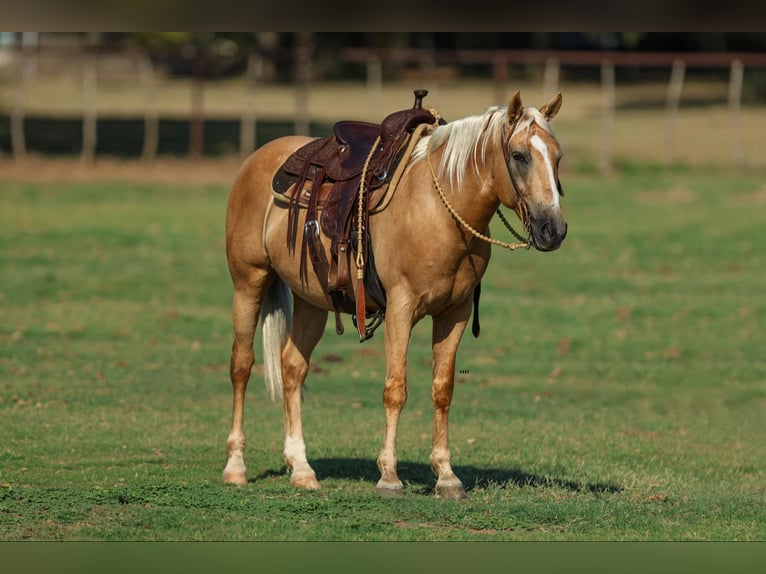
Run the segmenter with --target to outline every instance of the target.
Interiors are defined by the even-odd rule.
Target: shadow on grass
[[[516,469],[481,468],[473,466],[454,466],[455,472],[462,481],[467,491],[492,487],[498,488],[519,487],[547,487],[558,488],[574,492],[584,492],[613,494],[622,492],[621,486],[604,483],[586,483],[529,473]],[[345,458],[327,458],[310,461],[320,482],[325,478],[360,480],[376,483],[380,476],[376,463],[371,459]],[[414,487],[424,494],[432,494],[435,484],[435,475],[428,464],[405,461],[400,461],[397,468],[400,479],[405,483]],[[288,471],[284,468],[264,471],[252,481],[274,476],[285,475]]]

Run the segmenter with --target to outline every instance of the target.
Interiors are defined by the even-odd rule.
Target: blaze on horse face
[[[508,107],[507,120],[511,135],[508,142],[508,166],[512,183],[518,195],[517,213],[528,229],[533,247],[541,251],[552,251],[559,248],[567,233],[567,224],[561,211],[560,201],[563,191],[559,180],[558,169],[562,153],[548,123],[559,111],[562,99],[559,92],[551,100],[539,109],[522,107],[521,96],[517,91],[512,97]]]

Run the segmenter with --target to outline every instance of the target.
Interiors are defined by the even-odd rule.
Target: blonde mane
[[[444,150],[437,171],[438,175],[449,180],[458,190],[462,188],[468,166],[472,163],[477,174],[486,163],[486,151],[490,141],[496,141],[506,119],[507,106],[494,106],[487,109],[483,114],[465,117],[437,127],[430,136],[423,137],[415,147],[410,158],[410,165],[422,160],[444,145]],[[526,107],[514,129],[514,133],[523,129],[529,130],[532,125],[538,125],[547,132],[552,133],[550,125],[536,108]]]

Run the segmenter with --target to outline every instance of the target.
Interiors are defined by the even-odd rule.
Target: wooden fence
[[[525,50],[460,50],[449,52],[440,52],[408,49],[388,50],[350,49],[342,52],[345,59],[366,64],[368,89],[372,92],[380,91],[382,84],[382,61],[418,62],[425,71],[432,70],[441,64],[456,65],[473,63],[492,64],[495,101],[502,101],[506,96],[505,91],[509,81],[508,69],[511,64],[538,65],[543,66],[543,93],[554,93],[558,87],[561,66],[600,66],[601,96],[602,147],[599,166],[602,173],[611,173],[613,165],[614,142],[616,67],[655,67],[671,69],[666,99],[667,119],[665,133],[666,162],[674,161],[677,116],[687,67],[710,68],[729,68],[728,104],[730,112],[734,143],[733,164],[739,170],[745,165],[741,133],[741,112],[742,90],[745,67],[766,67],[766,53],[668,53],[646,52]]]
[[[611,172],[613,163],[614,141],[616,67],[657,67],[670,69],[666,100],[667,119],[665,134],[666,156],[672,162],[678,110],[687,67],[728,68],[729,80],[728,101],[735,144],[733,158],[734,167],[742,167],[744,163],[740,133],[740,115],[744,72],[745,68],[766,67],[766,53],[658,53],[597,51],[475,50],[440,51],[405,49],[345,49],[336,54],[342,61],[360,63],[366,71],[366,87],[370,101],[382,101],[383,66],[386,61],[418,65],[426,78],[437,66],[448,65],[484,64],[491,67],[496,102],[503,99],[509,82],[509,66],[517,64],[541,66],[544,91],[551,94],[558,88],[561,65],[599,67],[601,90],[601,150],[598,164],[604,173]],[[309,134],[310,125],[308,105],[312,79],[313,54],[310,42],[299,42],[293,52],[267,54],[253,51],[249,56],[246,74],[248,91],[241,110],[239,147],[243,156],[255,148],[260,71],[269,59],[293,59],[296,111],[294,119],[294,133]],[[74,54],[81,59],[80,71],[83,97],[81,158],[87,163],[95,159],[98,116],[96,103],[99,86],[97,59],[102,55],[97,49],[85,46]],[[142,154],[144,161],[151,162],[156,158],[159,146],[159,115],[157,111],[156,72],[149,57],[144,52],[134,51],[127,54],[137,70],[144,97],[144,138]],[[40,48],[17,51],[14,95],[10,113],[10,135],[13,158],[22,158],[28,151],[25,136],[25,104],[35,61]],[[189,135],[189,153],[191,158],[199,158],[203,152],[205,112],[204,105],[205,82],[200,74],[195,74],[190,90]]]

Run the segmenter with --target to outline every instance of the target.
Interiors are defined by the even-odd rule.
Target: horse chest
[[[434,268],[431,273],[425,273],[420,278],[420,307],[425,314],[437,313],[445,308],[461,302],[472,296],[475,287],[482,277],[487,267],[488,255],[469,253],[449,267],[442,267],[438,270]]]

